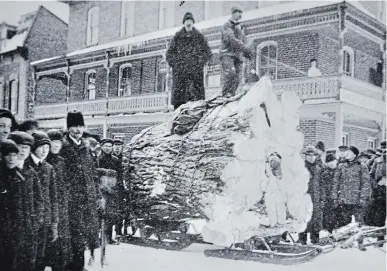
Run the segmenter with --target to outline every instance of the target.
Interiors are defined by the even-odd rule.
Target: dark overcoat
[[[203,75],[203,69],[207,62],[211,59],[212,53],[207,41],[203,34],[195,28],[188,33],[184,27],[176,33],[171,42],[166,54],[167,63],[172,67],[173,75],[172,103],[174,106],[183,104],[189,101],[205,100],[204,80]]]
[[[28,168],[21,170],[17,168],[12,169],[8,169],[3,162],[0,162],[0,270],[19,271],[35,269],[36,251],[36,239],[37,230],[42,222],[43,214],[43,203],[42,196],[40,192],[39,180],[37,174],[32,169]]]
[[[335,227],[336,223],[336,219],[334,202],[332,198],[332,194],[334,177],[336,172],[337,168],[333,169],[327,166],[323,166],[321,182],[321,185],[322,193],[324,201],[324,205],[322,209],[323,211],[323,227],[329,231],[332,231]]]
[[[368,224],[374,226],[379,226],[377,227],[385,226],[386,216],[386,185],[379,185],[378,183],[384,178],[386,178],[386,155],[383,156],[376,159],[372,167],[370,174],[373,189],[372,193],[372,197],[369,210],[368,217]]]
[[[79,147],[67,134],[63,140],[63,146],[60,154],[63,158],[65,162],[64,169],[64,182],[69,184],[69,215],[71,242],[73,249],[81,250],[86,248],[86,246],[97,246],[98,242],[98,229],[97,202],[101,195],[97,189],[95,175],[94,164],[92,159],[90,150],[82,139]]]
[[[51,250],[52,242],[53,237],[52,232],[54,225],[57,226],[59,221],[58,205],[57,188],[57,183],[55,171],[52,165],[44,161],[40,165],[36,165],[30,156],[26,161],[26,166],[31,166],[35,170],[39,177],[43,201],[44,208],[43,225],[40,229],[38,235],[38,239],[37,264],[43,264],[47,263],[47,253]]]
[[[54,167],[56,178],[57,189],[58,209],[59,218],[58,227],[58,239],[55,246],[55,253],[52,260],[54,269],[57,270],[63,270],[66,265],[71,262],[72,258],[71,247],[71,238],[69,224],[69,216],[68,212],[69,202],[69,183],[66,182],[64,178],[64,171],[65,163],[64,158],[58,155],[50,153],[47,158],[46,161]]]
[[[311,196],[312,201],[313,205],[313,213],[311,219],[308,223],[306,232],[310,232],[312,231],[319,232],[322,228],[322,210],[324,198],[320,184],[321,182],[321,178],[322,168],[319,163],[316,162],[312,164],[305,160],[305,166],[309,172],[310,176],[307,193]]]

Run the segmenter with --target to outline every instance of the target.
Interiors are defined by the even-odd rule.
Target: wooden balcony
[[[352,95],[358,100],[363,98],[368,103],[380,107],[385,106],[384,90],[369,83],[353,78],[346,76],[324,76],[312,78],[297,78],[277,80],[273,81],[273,88],[279,95],[284,91],[295,91],[302,101],[323,99],[334,100],[344,100],[348,98],[348,95]],[[82,111],[84,115],[124,114],[163,112],[170,110],[168,93],[153,93],[149,94],[124,97],[118,97],[106,99],[82,101],[65,104],[56,104],[35,106],[35,118],[40,119],[60,118],[65,117],[68,111],[75,109]],[[206,90],[206,98],[208,98],[221,93],[221,88],[211,88]],[[250,87],[249,84],[243,87]]]

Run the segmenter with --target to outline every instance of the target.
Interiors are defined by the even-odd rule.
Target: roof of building
[[[55,16],[59,19],[65,23],[64,21],[52,12],[46,8],[42,6],[38,6],[40,7],[36,10],[32,12],[25,14],[21,16],[17,26],[16,29],[16,34],[10,39],[6,41],[6,45],[5,46],[0,52],[0,54],[2,54],[10,52],[16,50],[17,48],[24,47],[25,43],[26,40],[32,27],[36,17],[41,9],[44,9]]]
[[[81,55],[114,48],[119,49],[120,47],[135,46],[140,46],[149,41],[172,36],[183,27],[181,26],[165,29],[123,39],[114,41],[82,49],[68,53],[65,57],[73,57]],[[250,21],[256,19],[272,16],[309,9],[343,3],[346,1],[340,0],[334,1],[299,1],[280,4],[252,10],[244,12],[243,15],[242,22]],[[224,16],[199,22],[194,25],[197,29],[201,30],[209,28],[218,27],[224,24],[228,20],[230,16]],[[350,1],[350,4],[373,18],[375,17],[372,15],[356,1]],[[30,63],[33,65],[39,64],[53,60],[52,58],[48,59],[44,59]],[[69,1],[60,1],[64,3]]]

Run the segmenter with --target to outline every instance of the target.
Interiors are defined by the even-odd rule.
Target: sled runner
[[[281,236],[275,237],[259,237],[255,236],[243,243],[239,243],[233,244],[230,248],[210,250],[204,250],[205,256],[229,259],[261,262],[266,263],[289,265],[299,264],[307,262],[313,259],[322,253],[322,249],[317,247],[300,245],[285,243],[281,243]]]

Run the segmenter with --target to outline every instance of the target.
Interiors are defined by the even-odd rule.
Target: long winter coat
[[[42,196],[40,192],[39,180],[37,174],[31,168],[26,168],[20,172],[19,168],[8,169],[3,162],[0,162],[0,255],[0,270],[17,271],[31,270],[35,267],[36,253],[36,234],[43,217],[43,203]]]
[[[335,209],[334,202],[332,198],[332,193],[334,178],[337,168],[333,169],[327,166],[323,166],[321,182],[321,186],[323,198],[324,202],[322,210],[323,210],[323,224],[324,228],[330,231],[334,230],[336,217],[335,216]]]
[[[187,32],[184,27],[179,31],[178,31],[172,40],[166,54],[166,60],[172,69],[173,76],[172,104],[178,106],[189,101],[203,100],[205,96],[203,73],[203,69],[206,64],[211,58],[212,53],[207,41],[203,34],[201,33],[195,28],[190,32]],[[192,81],[193,87],[192,91],[190,91],[190,85],[187,81]]]
[[[121,214],[122,210],[121,210],[124,191],[123,178],[123,170],[122,165],[119,159],[111,154],[102,153],[98,160],[98,164],[100,168],[115,170],[117,173],[117,181],[116,186],[110,194],[104,193],[107,198],[107,203],[106,207],[108,212],[112,214]]]
[[[82,250],[88,246],[97,245],[98,237],[97,201],[100,195],[95,182],[95,178],[94,165],[89,148],[85,144],[83,140],[79,146],[67,135],[63,140],[63,146],[60,154],[63,158],[65,162],[64,171],[64,182],[69,184],[69,216],[71,240],[71,244],[74,249]]]
[[[367,166],[359,161],[355,159],[354,161],[348,161],[343,163],[339,165],[335,174],[332,191],[332,198],[337,206],[337,204],[355,205],[359,207],[365,208],[369,202],[371,195],[371,188],[370,177]]]
[[[69,183],[66,183],[64,179],[64,171],[65,163],[64,158],[58,155],[50,153],[47,158],[46,161],[53,166],[55,171],[56,177],[57,190],[58,208],[59,219],[58,228],[58,239],[56,243],[55,250],[55,254],[52,260],[53,264],[55,270],[63,270],[66,265],[71,262],[72,258],[71,245],[71,238],[69,224],[69,216],[68,212],[69,202]]]
[[[321,181],[322,167],[316,162],[312,164],[305,160],[305,166],[309,172],[310,176],[307,193],[311,196],[312,201],[313,205],[313,212],[311,220],[308,223],[306,231],[309,232],[313,230],[319,232],[322,228],[322,203],[324,200],[324,196],[320,185]]]
[[[382,180],[383,177],[386,178],[386,157],[385,154],[383,158],[383,156],[375,160],[370,174],[373,187],[372,199],[369,210],[368,215],[368,224],[374,226],[384,226],[386,219],[386,186],[377,184]]]
[[[44,160],[40,166],[35,164],[30,155],[25,164],[30,166],[37,172],[40,182],[43,200],[44,208],[44,218],[43,226],[40,230],[40,232],[38,235],[38,239],[37,264],[47,263],[47,259],[48,255],[52,248],[53,230],[53,226],[57,227],[59,221],[58,206],[57,189],[56,176],[54,168]]]

